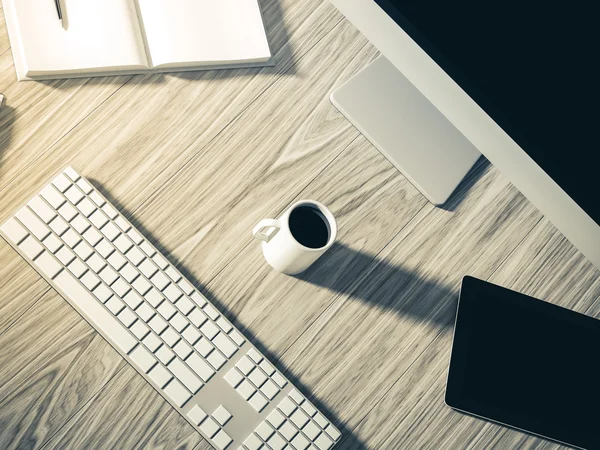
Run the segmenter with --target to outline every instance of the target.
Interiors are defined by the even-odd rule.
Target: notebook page
[[[53,0],[12,0],[18,25],[22,51],[28,76],[57,73],[80,72],[85,73],[110,69],[147,68],[148,64],[133,0],[61,0],[62,11],[65,17],[65,28],[62,26]]]
[[[155,67],[183,67],[267,61],[271,56],[259,7],[257,0],[137,0],[151,58],[151,64]]]

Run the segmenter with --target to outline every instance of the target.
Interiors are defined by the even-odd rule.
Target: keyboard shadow
[[[137,220],[135,216],[120,204],[101,183],[92,178],[87,178],[95,188],[105,196],[113,206],[131,222],[138,230],[148,240],[177,267],[180,272],[232,323],[236,326],[240,332],[288,378],[296,388],[300,391],[337,427],[342,434],[342,439],[334,448],[334,450],[350,448],[354,450],[362,450],[367,448],[333,412],[327,406],[311,393],[310,389],[305,386],[293,372],[293,368],[285,367],[276,355],[269,351],[252,332],[241,324],[234,315],[230,313],[223,303],[210,292],[206,285],[197,280],[181,261],[171,255],[168,249],[161,245],[159,241]]]
[[[5,151],[9,148],[12,141],[13,133],[13,128],[16,118],[15,109],[10,106],[4,105],[0,105],[0,178],[3,174],[2,167],[2,161]]]

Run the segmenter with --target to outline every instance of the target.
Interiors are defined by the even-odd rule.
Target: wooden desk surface
[[[277,66],[271,68],[17,83],[3,19],[0,23],[0,91],[7,97],[7,106],[0,111],[0,222],[5,220],[56,172],[69,163],[88,177],[228,315],[345,432],[340,448],[407,449],[557,448],[553,444],[453,412],[442,402],[460,277],[469,274],[600,317],[600,275],[500,173],[483,160],[478,164],[445,209],[434,208],[338,113],[328,100],[330,92],[372,60],[378,53],[326,0],[263,0],[263,7]],[[4,241],[0,239],[0,449],[66,448],[71,449],[199,449],[211,447],[57,294]],[[262,218],[276,216],[298,198],[314,198],[328,205],[339,220],[339,243],[316,266],[297,279],[277,274],[263,262],[259,244],[251,239],[250,229]]]

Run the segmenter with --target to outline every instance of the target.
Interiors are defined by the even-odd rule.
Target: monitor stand
[[[330,95],[332,103],[426,198],[435,205],[443,205],[477,160],[481,154],[443,115],[382,55]]]

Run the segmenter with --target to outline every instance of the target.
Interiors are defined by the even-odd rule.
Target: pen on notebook
[[[60,0],[55,0],[55,4],[57,11],[58,17],[61,22],[61,25],[63,22],[63,17],[60,2]]]

